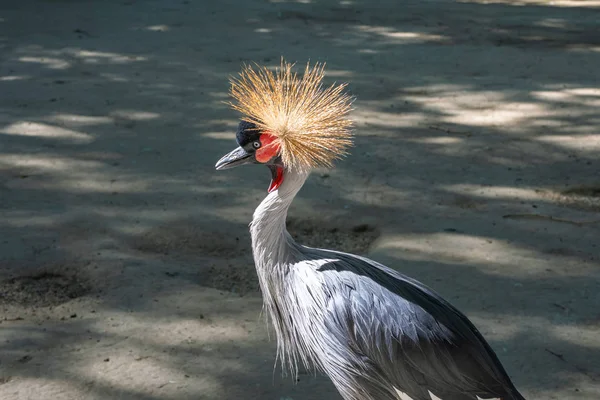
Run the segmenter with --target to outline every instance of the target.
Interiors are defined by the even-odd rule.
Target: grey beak
[[[235,167],[241,165],[251,163],[254,161],[253,154],[249,153],[241,147],[238,147],[224,156],[216,163],[215,168],[218,170],[223,170]]]

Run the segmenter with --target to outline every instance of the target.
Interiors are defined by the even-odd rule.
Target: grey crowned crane
[[[352,142],[352,123],[348,117],[352,101],[343,84],[323,87],[324,65],[307,66],[302,76],[294,73],[291,65],[282,60],[281,67],[274,72],[264,67],[244,67],[239,77],[231,79],[232,107],[243,115],[236,134],[239,147],[217,161],[216,170],[222,170],[245,164],[263,164],[270,170],[272,178],[267,195],[255,211],[250,226],[253,254],[267,316],[273,324],[282,365],[295,373],[299,363],[327,374],[345,400],[385,400],[414,399],[471,400],[482,399],[523,400],[493,350],[467,317],[427,286],[390,268],[367,258],[332,250],[313,248],[296,243],[286,230],[286,215],[291,203],[314,167],[331,167],[334,160],[344,155]]]

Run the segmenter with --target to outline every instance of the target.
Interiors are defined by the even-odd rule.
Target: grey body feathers
[[[278,344],[278,359],[295,374],[298,364],[323,371],[329,376],[345,400],[398,400],[397,389],[415,400],[430,400],[429,391],[443,400],[463,400],[480,398],[523,399],[513,385],[494,353],[477,330],[465,316],[426,286],[369,259],[335,251],[311,248],[296,244],[284,228],[288,207],[308,175],[286,172],[285,181],[278,191],[270,193],[256,210],[251,225],[253,252],[267,316],[273,324]]]

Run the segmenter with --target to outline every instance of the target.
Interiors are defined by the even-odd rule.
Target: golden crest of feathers
[[[352,144],[352,121],[348,118],[353,98],[344,92],[346,84],[333,85],[324,88],[322,82],[324,75],[324,64],[307,65],[302,78],[292,71],[293,65],[282,60],[280,68],[273,72],[265,67],[257,67],[245,66],[237,79],[232,77],[230,94],[236,102],[230,103],[232,107],[243,114],[243,119],[254,124],[262,131],[272,134],[279,143],[282,160],[288,168],[304,170],[319,166],[332,167],[333,161],[347,154],[347,150]]]

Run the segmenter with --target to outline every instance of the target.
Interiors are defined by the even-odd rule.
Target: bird
[[[335,161],[346,156],[353,143],[354,125],[349,116],[355,98],[347,93],[347,83],[324,85],[325,63],[307,63],[302,73],[296,72],[295,65],[282,59],[279,67],[271,68],[257,64],[244,65],[239,75],[230,78],[230,106],[241,115],[236,134],[237,147],[217,161],[216,171],[249,164],[263,164],[270,170],[271,180],[266,196],[255,210],[250,226],[252,251],[263,300],[264,311],[274,330],[277,343],[276,359],[286,371],[297,374],[299,367],[322,372],[329,377],[344,400],[430,400],[473,400],[478,399],[524,400],[491,347],[471,321],[461,312],[428,286],[393,269],[368,258],[339,251],[308,247],[296,242],[286,229],[286,219],[289,207],[314,168],[333,166]]]

